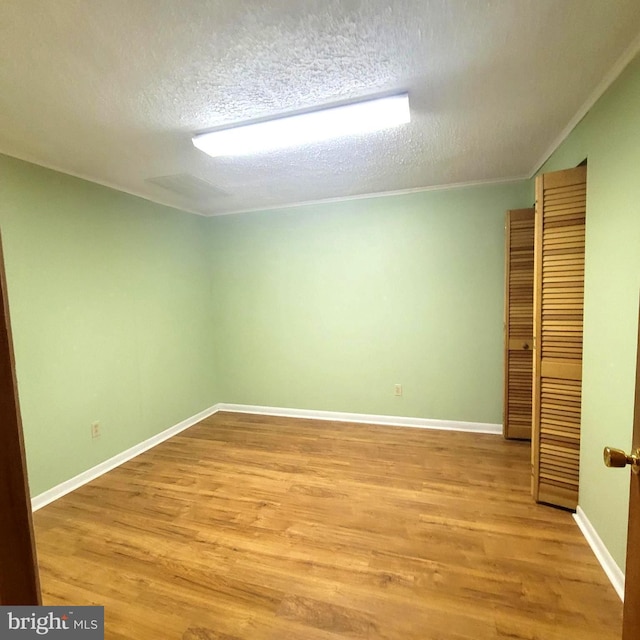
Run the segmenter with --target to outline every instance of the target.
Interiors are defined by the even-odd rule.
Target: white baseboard
[[[625,579],[624,574],[618,566],[595,529],[580,506],[578,506],[574,518],[577,524],[617,593],[620,599],[624,601],[624,597]]]
[[[95,479],[118,466],[192,426],[204,419],[217,412],[219,405],[214,405],[183,421],[120,453],[68,480],[32,498],[32,510],[35,511]]]
[[[321,420],[387,425],[493,434],[502,434],[501,424],[462,422],[404,417],[284,408],[219,403],[114,456],[70,479],[32,498],[32,509],[35,511],[95,479],[131,459],[165,441],[184,430],[219,411],[259,414],[286,417],[297,417]]]
[[[303,418],[319,420],[374,424],[382,425],[470,432],[488,434],[502,434],[502,424],[453,421],[394,416],[326,411],[234,404],[221,403],[217,406],[219,411],[268,415],[274,416]]]

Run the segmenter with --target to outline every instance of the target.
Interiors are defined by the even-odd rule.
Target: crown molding
[[[611,68],[565,127],[535,164],[528,177],[529,180],[534,177],[551,156],[567,138],[570,134],[596,103],[617,79],[628,65],[636,56],[640,51],[640,35],[639,35],[624,52]]]

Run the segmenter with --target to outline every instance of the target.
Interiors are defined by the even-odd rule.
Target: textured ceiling
[[[529,176],[623,54],[635,45],[640,29],[639,0],[181,0],[2,0],[0,7],[0,151],[179,208],[211,214],[272,207],[292,203],[463,183]],[[410,92],[412,123],[395,130],[243,158],[210,158],[191,146],[192,132],[399,89]],[[178,175],[161,184],[196,185],[191,198],[146,180]],[[214,187],[209,195],[203,181]]]

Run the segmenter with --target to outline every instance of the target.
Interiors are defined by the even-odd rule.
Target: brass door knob
[[[631,455],[627,455],[624,451],[615,448],[605,447],[603,452],[604,462],[607,467],[612,468],[622,468],[630,464],[633,472],[637,474],[640,473],[640,449],[636,449]]]

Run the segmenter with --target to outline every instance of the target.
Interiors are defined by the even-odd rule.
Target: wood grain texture
[[[586,208],[586,165],[573,169],[544,174],[536,178],[536,216],[534,330],[535,338],[533,392],[533,487],[536,500],[575,510],[578,502],[580,438],[585,234]]]
[[[17,386],[3,253],[0,239],[0,461],[0,605],[35,605],[40,603],[40,591],[33,531],[22,426]]]
[[[540,392],[541,372],[540,346],[542,335],[541,319],[542,295],[542,269],[544,265],[544,258],[542,250],[542,206],[544,189],[542,180],[538,176],[535,181],[534,240],[534,278],[533,309],[534,313],[533,324],[533,337],[534,347],[532,367],[533,371],[532,380],[532,427],[531,450],[531,475],[530,479],[532,496],[537,502],[539,497],[540,477],[539,473],[540,445],[540,406],[541,396]]]
[[[507,211],[505,233],[505,299],[504,322],[504,378],[503,433],[506,439],[531,439],[532,409],[533,321],[534,259],[534,208]]]
[[[257,640],[275,639],[462,640],[516,639],[529,640],[619,640],[623,607],[569,514],[533,503],[529,494],[528,444],[486,435],[219,413],[34,514],[44,596],[46,604],[104,604],[108,639]]]
[[[640,627],[640,490],[640,475],[631,473],[630,497],[627,552],[625,579],[625,596],[623,640],[638,640]],[[640,320],[639,318],[636,366],[636,379],[633,436],[632,450],[640,449]]]

